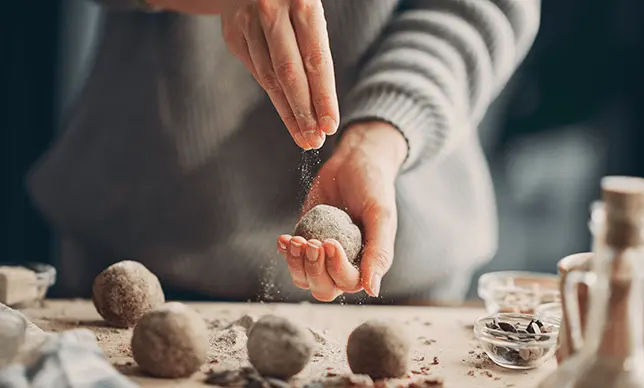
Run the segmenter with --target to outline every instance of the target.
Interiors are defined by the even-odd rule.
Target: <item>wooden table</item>
[[[243,330],[225,328],[229,323],[245,315],[258,316],[268,313],[279,314],[299,321],[320,334],[319,338],[324,344],[307,368],[299,375],[304,379],[322,377],[328,374],[344,374],[349,372],[344,353],[347,336],[353,328],[368,318],[389,317],[402,321],[413,337],[412,362],[412,373],[424,372],[443,377],[447,388],[506,387],[533,387],[555,368],[555,361],[551,360],[539,368],[528,371],[514,371],[501,368],[493,364],[483,353],[473,335],[472,326],[475,319],[485,313],[479,308],[372,306],[353,306],[306,304],[245,304],[195,303],[189,304],[202,314],[211,328],[211,354],[201,373],[195,374],[192,378],[183,380],[160,380],[141,375],[133,362],[129,345],[132,331],[107,327],[102,321],[89,301],[48,301],[43,308],[30,308],[22,311],[45,331],[60,331],[80,327],[89,328],[96,333],[99,344],[114,365],[142,387],[203,387],[204,373],[212,368],[236,368],[247,364]],[[224,358],[219,351],[222,347],[228,349],[230,355]]]

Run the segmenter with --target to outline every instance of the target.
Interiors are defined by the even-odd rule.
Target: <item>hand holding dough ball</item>
[[[133,261],[122,261],[108,267],[96,277],[93,286],[93,301],[97,311],[109,324],[125,328],[134,326],[139,319],[147,312],[165,303],[165,297],[158,278],[140,263]]]
[[[271,315],[267,315],[258,320],[252,327],[249,333],[247,347],[249,360],[259,373],[265,376],[287,379],[301,372],[311,359],[315,344],[313,334],[305,328],[299,326],[284,318]]]
[[[300,236],[308,240],[313,239],[321,241],[328,239],[336,239],[344,249],[348,259],[351,263],[356,264],[359,262],[362,245],[362,235],[358,226],[354,224],[349,215],[342,210],[332,206],[320,204],[314,207],[305,214],[296,226],[294,236]]]
[[[176,378],[187,377],[198,371],[206,359],[209,343],[209,336],[207,326],[203,318],[196,312],[185,305],[177,302],[169,302],[149,312],[142,317],[134,328],[131,345],[133,357],[141,369],[152,376],[164,378]]]
[[[349,336],[347,347],[347,357],[352,373],[369,375],[372,379],[399,378],[405,376],[408,370],[410,344],[402,328],[392,323],[379,320],[369,320],[356,328]]]

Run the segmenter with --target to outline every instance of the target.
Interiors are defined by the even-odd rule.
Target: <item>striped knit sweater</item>
[[[301,204],[301,174],[317,167],[315,157],[302,157],[262,89],[224,46],[218,17],[144,12],[135,0],[101,0],[108,11],[92,68],[61,136],[31,171],[27,181],[34,201],[63,238],[59,281],[70,295],[87,295],[94,275],[110,263],[126,258],[142,261],[167,285],[223,298],[243,299],[255,296],[271,283],[273,297],[294,300],[307,298],[307,293],[292,287],[285,264],[278,259],[274,244],[279,234],[292,232]],[[404,298],[421,294],[440,299],[461,297],[472,270],[495,254],[497,236],[496,212],[491,181],[475,129],[487,108],[527,52],[539,28],[540,0],[324,0],[341,109],[342,128],[359,119],[378,118],[395,124],[409,141],[409,154],[396,184],[399,225],[393,267],[383,280],[382,295],[389,298]],[[324,162],[335,145],[331,137],[318,156]]]

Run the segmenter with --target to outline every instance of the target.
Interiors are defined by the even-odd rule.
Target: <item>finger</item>
[[[383,276],[388,271],[392,264],[397,222],[395,212],[395,204],[388,206],[384,206],[380,204],[366,206],[362,219],[365,235],[365,245],[361,264],[362,284],[368,294],[374,297],[378,296],[380,292],[381,282]]]
[[[335,239],[328,239],[323,242],[323,246],[326,257],[325,263],[327,272],[333,280],[339,290],[348,293],[354,293],[360,291],[362,288],[361,279],[359,270],[350,263],[342,246]]]
[[[278,251],[284,258],[287,258],[288,252],[288,248],[290,244],[292,237],[291,235],[286,235],[286,234],[278,237],[277,241],[277,245]]]
[[[334,300],[339,294],[335,284],[327,272],[325,264],[325,253],[321,242],[317,240],[309,240],[306,248],[305,269],[307,279],[313,296],[320,301],[329,302]]]
[[[313,148],[302,134],[298,123],[274,71],[267,43],[255,9],[249,9],[244,13],[240,13],[240,23],[241,23],[253,68],[255,68],[256,78],[269,97],[283,121],[292,137],[298,146],[306,150]]]
[[[293,24],[304,67],[308,80],[312,102],[314,107],[319,130],[328,135],[334,134],[337,130],[339,119],[339,109],[335,83],[335,77],[323,5],[319,0],[298,1],[296,6],[292,11]]]
[[[307,78],[288,10],[281,7],[277,1],[262,1],[257,3],[259,10],[259,19],[263,29],[274,71],[298,124],[301,133],[312,148],[317,149],[323,145],[325,137],[318,131]]]
[[[287,262],[293,282],[297,287],[304,289],[309,289],[309,285],[304,268],[304,258],[307,241],[304,238],[296,236],[291,239],[288,247]]]

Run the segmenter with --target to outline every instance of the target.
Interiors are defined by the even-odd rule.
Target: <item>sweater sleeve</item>
[[[350,92],[344,105],[342,128],[354,122],[377,119],[389,122],[402,132],[408,142],[408,155],[403,167],[403,171],[443,154],[456,144],[467,130],[477,127],[488,106],[505,84],[529,49],[537,33],[540,17],[540,0],[402,0],[400,8],[364,63],[357,83]]]
[[[90,0],[94,3],[104,7],[108,9],[114,10],[131,11],[152,11],[152,9],[146,6],[145,1],[141,0]]]

